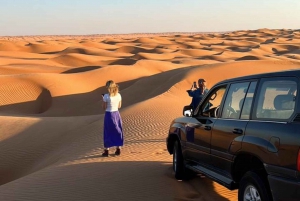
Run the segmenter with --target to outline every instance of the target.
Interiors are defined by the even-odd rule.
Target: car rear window
[[[293,114],[295,110],[295,106],[297,91],[297,82],[293,80],[285,79],[280,80],[275,80],[269,81],[267,80],[262,83],[261,89],[259,93],[257,106],[255,114],[256,114],[256,118],[267,119],[271,119],[286,120],[290,118]]]

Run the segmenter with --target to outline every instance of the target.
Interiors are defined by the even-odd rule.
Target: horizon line
[[[180,32],[144,32],[126,33],[122,33],[102,34],[60,34],[40,35],[17,35],[13,36],[9,35],[0,35],[0,38],[7,37],[11,38],[30,37],[49,37],[58,36],[64,37],[62,36],[76,37],[89,36],[93,36],[104,37],[109,36],[134,35],[164,35],[183,34],[191,35],[198,34],[205,34],[222,33],[226,33],[242,31],[246,31],[265,30],[288,30],[299,31],[300,29],[286,29],[284,28],[280,29],[260,28],[258,29],[246,29],[227,31],[206,31]]]

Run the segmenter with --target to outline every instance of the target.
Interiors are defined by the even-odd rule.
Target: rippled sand
[[[30,201],[39,200],[68,200],[72,201],[93,200],[190,200],[211,201],[237,200],[237,192],[229,190],[206,178],[197,177],[189,182],[175,181],[171,166],[172,158],[167,152],[165,142],[171,120],[181,115],[182,107],[191,101],[186,92],[199,77],[205,78],[209,88],[221,80],[238,76],[266,72],[300,68],[300,30],[274,30],[262,29],[250,31],[240,31],[225,33],[148,34],[122,35],[64,36],[0,37],[0,117],[1,121],[0,144],[0,200],[10,201],[15,200]],[[124,104],[120,111],[123,119],[125,138],[125,146],[120,157],[111,156],[107,158],[100,157],[102,150],[103,111],[101,107],[101,94],[106,92],[103,86],[108,79],[112,79],[119,83]]]

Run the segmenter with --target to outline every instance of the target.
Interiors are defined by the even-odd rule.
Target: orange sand
[[[0,118],[1,122],[0,145],[0,200],[10,201],[15,200],[29,201],[40,200],[78,201],[89,200],[163,200],[187,200],[214,201],[237,200],[237,191],[230,191],[206,178],[197,177],[189,182],[176,181],[171,168],[172,158],[167,152],[165,142],[171,120],[181,115],[182,107],[191,101],[185,92],[199,77],[206,78],[209,88],[219,81],[238,76],[266,72],[300,68],[300,30],[272,30],[262,29],[251,31],[239,31],[227,33],[203,34],[198,33],[188,34],[156,34],[105,36],[54,36],[0,37]],[[124,104],[120,111],[123,119],[125,138],[125,146],[120,157],[101,158],[102,144],[103,112],[101,108],[101,94],[106,92],[103,86],[108,79],[112,79],[119,83]]]

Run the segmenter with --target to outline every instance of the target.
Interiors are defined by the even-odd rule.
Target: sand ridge
[[[237,191],[230,191],[209,179],[199,176],[188,182],[175,181],[172,169],[172,157],[167,152],[165,142],[170,122],[176,117],[181,116],[183,106],[189,104],[191,100],[185,92],[200,77],[206,78],[208,89],[221,80],[251,74],[300,68],[300,30],[281,30],[260,29],[258,30],[245,30],[222,33],[176,33],[154,34],[67,36],[42,36],[0,37],[0,119],[2,123],[0,137],[0,190],[1,200],[104,200],[214,200],[218,201],[237,200]],[[101,108],[101,94],[106,92],[104,85],[109,78],[119,83],[124,105],[120,111],[123,120],[125,139],[125,146],[120,157],[116,157],[112,154],[107,158],[101,158],[103,144],[102,135],[104,112]]]

